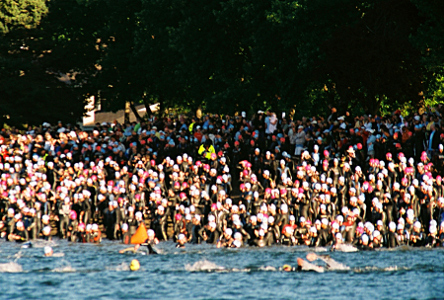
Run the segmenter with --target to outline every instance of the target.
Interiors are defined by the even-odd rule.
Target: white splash
[[[315,247],[314,250],[314,252],[326,252],[329,250],[325,247]]]
[[[270,266],[262,266],[258,268],[258,270],[263,271],[274,271],[278,270],[274,267]]]
[[[185,270],[190,272],[209,271],[221,271],[225,270],[225,268],[217,265],[216,264],[205,259],[204,260],[198,261],[193,264],[194,265],[186,264],[185,266]]]
[[[334,251],[347,252],[355,252],[360,251],[357,248],[351,245],[345,244],[340,244],[335,246]]]
[[[54,272],[59,273],[71,273],[76,272],[76,269],[75,269],[70,266],[64,266],[62,267],[56,268],[52,271]]]
[[[114,266],[106,267],[106,270],[113,271],[128,271],[130,270],[129,265],[123,262],[121,264]]]
[[[61,262],[65,264],[64,265],[57,268],[53,269],[53,272],[62,273],[71,273],[76,272],[76,269],[72,267],[70,263],[64,260]]]
[[[57,247],[58,245],[53,241],[35,240],[32,243],[32,247],[35,248],[43,248],[47,246],[53,247]]]
[[[405,267],[399,267],[395,265],[396,266],[390,266],[382,268],[377,267],[373,266],[369,266],[362,268],[358,268],[354,269],[354,271],[359,273],[362,272],[381,271],[387,272],[391,272],[405,270],[410,270],[409,268]]]
[[[21,265],[15,262],[7,262],[9,263],[4,263],[0,264],[0,273],[15,273],[22,272],[23,270]]]

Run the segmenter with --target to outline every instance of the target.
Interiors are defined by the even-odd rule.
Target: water
[[[337,261],[347,266],[351,270],[327,271],[323,273],[305,272],[283,272],[280,268],[285,264],[296,265],[296,257],[303,257],[314,249],[299,247],[274,247],[266,248],[220,249],[207,245],[187,245],[187,249],[176,249],[172,242],[161,243],[158,248],[163,255],[121,254],[117,252],[126,246],[115,242],[105,241],[101,245],[87,244],[74,244],[63,241],[51,242],[55,256],[47,258],[43,256],[43,248],[47,243],[38,241],[33,248],[22,249],[19,244],[0,242],[0,273],[1,299],[90,299],[255,299],[444,299],[444,249],[419,249],[405,248],[393,251],[353,252],[327,252],[322,248],[318,254],[328,254]],[[136,272],[129,271],[129,264],[134,257],[140,261],[141,269]]]

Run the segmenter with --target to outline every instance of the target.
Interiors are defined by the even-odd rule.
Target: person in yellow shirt
[[[211,155],[212,153],[216,153],[214,148],[211,142],[211,140],[206,140],[199,148],[198,150],[198,154],[209,160],[210,158],[211,160]]]

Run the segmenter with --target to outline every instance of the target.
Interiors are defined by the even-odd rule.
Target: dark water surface
[[[303,257],[314,249],[299,247],[284,247],[229,249],[219,249],[206,245],[187,245],[187,249],[176,249],[171,241],[157,245],[162,255],[122,254],[117,253],[126,246],[115,242],[105,241],[99,245],[70,243],[57,240],[49,244],[53,246],[55,257],[43,257],[43,248],[48,242],[35,242],[33,248],[25,249],[14,243],[0,242],[0,299],[7,299],[277,299],[444,299],[444,249],[420,249],[404,248],[391,251],[353,252],[321,252],[327,249],[318,249],[318,254],[329,254],[337,261],[349,266],[351,270],[337,271],[327,271],[323,273],[305,272],[284,272],[279,269],[285,264],[296,265],[296,257]],[[129,271],[129,264],[134,257],[140,261],[141,269],[136,272]]]

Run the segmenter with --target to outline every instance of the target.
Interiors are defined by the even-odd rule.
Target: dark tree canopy
[[[330,104],[344,110],[350,108],[373,114],[400,107],[415,109],[420,105],[437,103],[443,101],[444,66],[444,2],[439,0],[372,0],[368,1],[338,0],[301,0],[297,1],[275,0],[254,1],[250,0],[189,1],[179,0],[63,0],[55,1],[5,0],[0,5],[0,95],[4,105],[0,106],[0,123],[29,124],[60,119],[75,121],[82,116],[84,99],[93,95],[102,100],[102,107],[114,111],[123,108],[128,101],[132,105],[160,102],[162,107],[176,107],[192,110],[201,107],[210,112],[231,113],[242,110],[270,109],[283,111],[295,108],[297,115],[323,113]],[[69,78],[60,82],[60,77]]]

